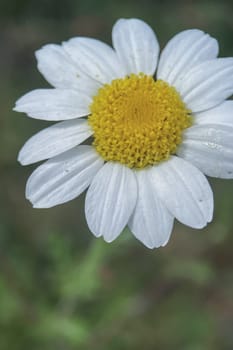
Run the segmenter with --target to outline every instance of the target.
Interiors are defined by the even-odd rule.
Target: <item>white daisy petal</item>
[[[87,75],[85,76],[72,61],[69,56],[60,45],[49,44],[44,46],[39,50],[35,54],[38,61],[38,69],[48,82],[53,86],[57,88],[66,89],[77,89],[81,91],[85,92],[90,95],[95,95],[100,86],[95,80],[89,78]]]
[[[167,44],[163,50],[160,58],[158,67],[157,78],[165,81],[172,85],[178,85],[183,76],[189,69],[198,64],[206,60],[212,59],[217,57],[219,49],[217,40],[211,37],[207,34],[200,30],[194,29],[183,31],[173,37]]]
[[[205,124],[201,125],[197,125],[190,128],[184,133],[184,139],[177,152],[179,156],[189,161],[207,175],[215,177],[226,178],[233,178],[233,125]]]
[[[214,107],[222,102],[233,94],[233,58],[218,58],[220,59],[210,60],[196,66],[185,75],[180,86],[176,86],[188,108],[192,110],[192,112],[199,112]]]
[[[34,163],[42,160],[51,158],[72,148],[81,143],[85,140],[92,135],[92,131],[89,126],[86,120],[80,119],[74,120],[61,122],[47,128],[41,131],[29,139],[22,148],[19,153],[18,160],[21,164],[26,165]]]
[[[225,101],[216,107],[210,109],[203,112],[197,113],[194,116],[194,120],[195,124],[220,124],[229,125],[233,126],[233,101],[229,100]]]
[[[103,161],[97,154],[91,146],[78,146],[78,147],[68,151],[49,160],[40,166],[33,172],[28,181],[26,188],[26,196],[32,203],[35,208],[48,208],[66,202],[75,198],[85,190],[90,184],[94,176],[103,165]]]
[[[116,50],[117,54],[124,65],[128,74],[134,73],[137,74],[142,72],[149,75],[153,75],[156,69],[159,51],[159,45],[156,36],[151,27],[141,20],[137,19],[121,19],[116,22],[113,28],[112,37],[113,45]]]
[[[193,228],[202,228],[209,222],[212,220],[213,210],[213,196],[212,191],[206,178],[198,169],[189,163],[182,159],[177,157],[171,157],[168,161],[164,162],[157,166],[152,167],[150,173],[151,179],[156,190],[161,199],[171,213],[173,215],[181,222]]]
[[[131,218],[128,224],[130,229],[137,239],[141,241],[144,245],[151,249],[166,245],[169,239],[173,225],[174,218],[168,211],[157,194],[156,190],[153,185],[150,179],[149,175],[150,169],[143,170],[137,171],[135,173],[137,179],[138,187],[138,197],[135,209]]]
[[[60,120],[73,119],[88,115],[89,113],[89,106],[92,101],[91,97],[84,93],[72,90],[50,89],[37,89],[39,90],[34,90],[21,97],[16,103],[14,110],[18,112],[22,112],[27,113],[27,115],[33,118],[38,119],[56,121]]]
[[[125,76],[125,72],[121,66],[116,54],[112,48],[106,44],[98,40],[93,39],[89,38],[77,37],[63,43],[63,46],[65,50],[69,55],[77,66],[86,74],[97,81],[103,84],[110,82],[114,79]]]
[[[108,242],[113,241],[122,231],[127,224],[135,206],[137,197],[137,184],[133,171],[126,167],[118,163],[107,162],[104,166],[96,175],[89,189],[88,189],[86,197],[85,210],[87,222],[90,229],[97,237],[102,236]]]

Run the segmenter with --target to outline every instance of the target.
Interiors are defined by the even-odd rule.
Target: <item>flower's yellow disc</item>
[[[90,107],[91,113],[88,119],[89,124],[94,132],[94,140],[93,144],[98,152],[105,161],[116,161],[126,165],[131,168],[143,168],[149,165],[155,164],[168,158],[170,154],[175,153],[177,146],[182,142],[182,131],[191,125],[191,115],[175,88],[161,80],[155,81],[153,77],[142,74],[136,75],[133,74],[125,78],[113,80],[111,84],[107,84],[100,88]]]

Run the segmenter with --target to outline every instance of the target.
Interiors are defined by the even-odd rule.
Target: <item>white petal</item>
[[[142,72],[149,75],[153,75],[156,69],[159,51],[159,45],[156,36],[151,27],[141,20],[137,19],[121,19],[116,22],[113,28],[112,37],[114,47],[128,74],[134,73],[137,74]]]
[[[173,225],[174,218],[168,211],[158,196],[149,175],[150,169],[135,171],[138,185],[138,197],[135,209],[131,218],[128,224],[130,229],[137,239],[141,241],[145,245],[149,248],[153,248],[163,246],[168,242],[171,232]]]
[[[216,107],[210,109],[203,112],[197,113],[194,116],[194,122],[197,124],[220,124],[229,125],[233,126],[233,101],[229,100],[225,101]]]
[[[77,145],[81,143],[90,136],[92,135],[92,131],[89,126],[86,120],[80,119],[74,120],[61,122],[47,128],[41,131],[32,137],[26,142],[22,148],[19,153],[18,160],[21,164],[25,165],[29,164],[53,157],[68,150]]]
[[[219,48],[217,40],[204,33],[203,31],[195,29],[183,31],[173,37],[167,44],[161,54],[158,67],[157,78],[165,81],[172,85],[178,85],[183,76],[189,69],[202,62],[206,60],[212,59],[217,57]]]
[[[205,124],[201,125],[197,125],[190,128],[184,133],[184,139],[177,152],[179,156],[189,161],[207,175],[215,177],[226,178],[233,178],[233,125]]]
[[[39,90],[34,90],[28,93],[19,99],[16,103],[14,110],[18,112],[23,112],[28,114],[28,116],[38,119],[56,121],[60,120],[73,119],[88,115],[90,113],[89,106],[92,102],[91,97],[83,93],[72,90],[50,89],[37,89]]]
[[[98,40],[93,39],[89,38],[77,37],[63,43],[63,46],[65,50],[69,55],[77,66],[79,67],[81,71],[97,81],[104,84],[110,82],[114,79],[124,76],[125,72],[121,66],[116,54],[112,48],[106,44]]]
[[[26,190],[26,196],[32,203],[35,208],[48,208],[66,202],[75,198],[83,192],[90,184],[93,178],[103,164],[103,161],[97,154],[91,146],[79,146],[49,160],[37,168],[30,177],[27,183]]]
[[[213,210],[213,196],[212,191],[206,178],[199,170],[189,163],[182,159],[177,157],[171,157],[171,159],[157,166],[152,167],[150,174],[153,184],[156,189],[158,194],[170,212],[182,223],[195,228],[202,228],[209,222],[212,220]]]
[[[87,222],[90,229],[96,237],[103,236],[106,242],[112,242],[122,231],[127,224],[135,206],[137,195],[137,185],[135,176],[132,170],[118,163],[107,162],[104,166],[96,175],[89,189],[88,189],[86,197],[85,210]]]
[[[223,102],[227,98],[233,94],[233,58],[221,58],[213,60],[206,61],[190,70],[184,77],[180,86],[176,86],[187,106],[194,112],[199,112],[215,106]]]
[[[57,88],[66,89],[77,89],[81,91],[85,92],[91,96],[95,95],[100,86],[97,82],[82,74],[80,70],[72,61],[69,56],[60,45],[49,44],[42,47],[40,50],[36,51],[36,57],[38,61],[38,68],[47,81],[52,85]]]

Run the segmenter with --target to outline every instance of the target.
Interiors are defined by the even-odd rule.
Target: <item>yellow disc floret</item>
[[[170,155],[175,153],[177,146],[181,143],[183,130],[191,125],[191,117],[190,112],[186,107],[176,89],[165,82],[161,80],[155,81],[152,77],[141,74],[137,75],[133,74],[125,78],[113,80],[111,84],[107,84],[100,88],[90,107],[91,113],[88,119],[89,124],[94,132],[94,139],[93,144],[97,151],[105,161],[117,161],[131,168],[143,168],[149,165],[153,165],[168,158]]]

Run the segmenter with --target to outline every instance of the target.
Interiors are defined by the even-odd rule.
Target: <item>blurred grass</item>
[[[102,349],[119,350],[128,349],[233,350],[233,289],[232,266],[233,223],[232,219],[233,203],[232,181],[211,180],[215,195],[215,215],[213,223],[203,230],[194,231],[177,223],[170,242],[165,248],[149,251],[136,241],[127,230],[111,246],[94,238],[88,231],[85,221],[83,207],[84,195],[72,202],[49,210],[34,210],[24,199],[24,190],[26,179],[34,167],[22,168],[16,161],[18,151],[27,138],[44,127],[46,123],[27,118],[11,111],[16,99],[30,89],[48,86],[36,69],[34,51],[46,43],[62,41],[77,35],[91,36],[110,42],[112,24],[119,17],[139,17],[147,21],[156,31],[162,46],[179,30],[196,27],[207,31],[220,41],[221,56],[233,55],[233,24],[232,19],[233,1],[152,1],[148,0],[100,1],[89,0],[49,1],[22,0],[12,1],[1,0],[0,5],[0,68],[1,72],[0,87],[1,91],[0,166],[1,173],[0,204],[0,349],[19,350],[23,349],[44,350]]]

